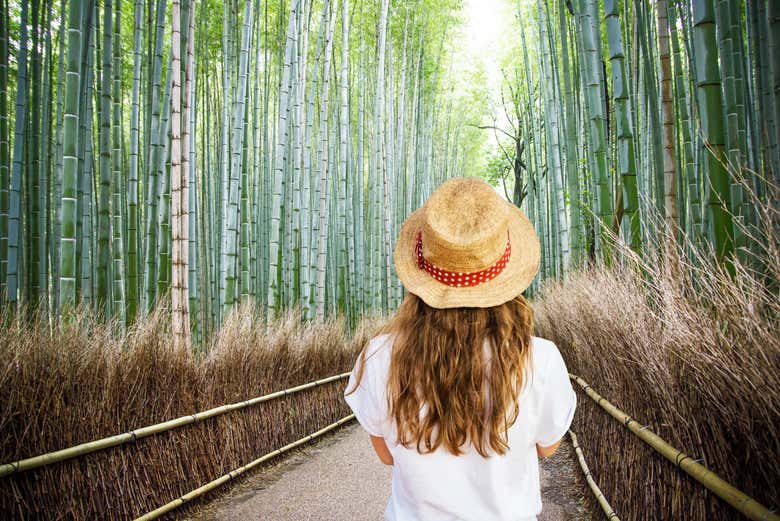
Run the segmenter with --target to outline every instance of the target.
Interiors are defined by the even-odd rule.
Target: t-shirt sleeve
[[[570,381],[565,363],[557,347],[553,345],[551,356],[545,372],[542,387],[541,410],[539,424],[537,430],[536,442],[543,448],[554,444],[564,436],[572,422],[576,406],[576,395]]]
[[[383,417],[383,409],[377,397],[377,387],[376,376],[373,365],[367,361],[365,365],[363,374],[359,386],[351,393],[346,393],[354,388],[360,364],[359,357],[350,375],[345,391],[345,400],[353,412],[360,425],[372,436],[383,437],[382,431]]]

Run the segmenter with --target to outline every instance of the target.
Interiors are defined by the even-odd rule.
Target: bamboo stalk
[[[611,506],[596,482],[593,478],[577,440],[576,434],[570,430],[568,431],[581,468],[582,469],[588,484],[595,496],[604,512],[609,520],[620,521],[620,519]]]
[[[220,406],[204,411],[108,437],[37,456],[0,465],[0,477],[48,465],[133,441],[138,439],[168,431],[173,429],[254,405],[348,377],[350,373],[343,373],[276,392],[244,401]]]
[[[753,520],[760,521],[780,521],[780,516],[730,484],[683,452],[673,447],[653,432],[616,407],[599,394],[583,379],[570,373],[570,378],[580,385],[587,395],[610,414],[614,418],[622,423],[632,432],[655,450],[744,515]]]
[[[332,430],[353,419],[355,414],[351,414],[307,436],[289,444],[284,446],[226,474],[162,506],[155,510],[135,519],[135,521],[146,521],[155,519],[204,494],[235,478],[256,466],[280,454],[303,444]]]

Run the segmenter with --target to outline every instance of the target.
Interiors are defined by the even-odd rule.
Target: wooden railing
[[[184,416],[164,422],[136,429],[123,433],[33,457],[0,465],[0,478],[12,474],[48,465],[137,440],[145,437],[162,433],[186,425],[195,423],[224,414],[295,393],[321,385],[348,377],[350,373],[344,373],[244,401],[224,405],[200,412]]]
[[[757,521],[780,521],[780,516],[754,499],[730,484],[683,452],[673,447],[653,432],[616,407],[595,391],[585,380],[574,374],[569,374],[570,379],[576,382],[591,399],[634,434],[666,458],[748,518]],[[344,373],[244,401],[225,405],[175,419],[33,457],[0,465],[0,477],[52,464],[154,435],[197,422],[349,377],[350,373]],[[266,461],[335,429],[354,418],[354,413],[343,418],[313,433],[258,458],[136,519],[142,521],[154,519],[214,489]],[[620,521],[591,475],[574,433],[569,431],[579,462],[588,483],[608,518],[613,521]]]
[[[254,405],[293,394],[308,389],[349,377],[350,373],[343,373],[240,402],[228,404],[197,413],[123,433],[33,457],[0,465],[0,477],[41,467],[120,445],[201,421]],[[355,415],[349,415],[313,433],[258,458],[154,510],[137,518],[137,520],[149,520],[154,519],[214,489],[262,463],[276,456],[301,445],[330,431],[353,419]]]
[[[634,434],[668,460],[687,473],[697,481],[748,518],[757,521],[780,521],[780,516],[754,499],[727,482],[711,470],[696,461],[684,452],[673,447],[647,427],[638,422],[612,404],[594,390],[585,380],[574,374],[569,374],[570,379],[576,382],[591,399]]]

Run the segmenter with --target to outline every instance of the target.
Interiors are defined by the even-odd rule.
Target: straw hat
[[[489,184],[477,178],[453,178],[440,185],[423,206],[410,214],[401,226],[394,252],[394,262],[397,274],[408,291],[417,295],[428,305],[435,308],[474,307],[490,307],[502,304],[518,296],[533,280],[540,264],[540,243],[532,223],[520,209],[501,198]]]

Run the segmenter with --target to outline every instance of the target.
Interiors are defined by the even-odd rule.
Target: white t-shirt
[[[555,343],[532,336],[531,362],[532,375],[524,384],[519,399],[519,412],[516,422],[510,427],[508,439],[509,450],[503,455],[492,453],[489,458],[483,458],[469,445],[462,447],[463,454],[455,457],[441,445],[433,453],[419,454],[414,446],[407,448],[398,443],[395,421],[389,416],[386,403],[386,386],[393,336],[381,335],[372,339],[367,348],[365,369],[361,383],[355,392],[345,397],[361,426],[371,435],[383,437],[394,460],[391,493],[384,515],[385,521],[535,521],[542,508],[536,443],[547,447],[561,439],[570,426],[576,406],[576,396],[569,379],[566,366]],[[345,389],[353,389],[358,366],[357,362]]]

